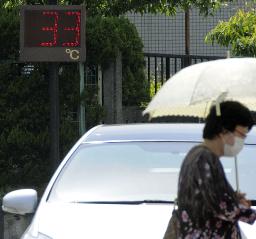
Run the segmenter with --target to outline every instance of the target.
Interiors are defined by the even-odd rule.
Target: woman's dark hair
[[[250,111],[247,107],[240,103],[236,101],[227,101],[220,103],[220,109],[221,115],[217,117],[216,110],[216,106],[212,106],[208,115],[206,119],[205,126],[203,132],[203,138],[206,139],[212,139],[214,138],[225,130],[232,132],[234,132],[235,129],[237,125],[242,125],[240,126],[248,127],[249,131],[251,129],[254,123],[253,117]]]

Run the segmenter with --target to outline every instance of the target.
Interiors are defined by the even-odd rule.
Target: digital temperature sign
[[[46,5],[28,5],[23,7],[21,11],[20,44],[20,61],[39,62],[84,62],[86,57],[85,46],[85,10],[84,6],[74,6],[76,5],[68,6]]]

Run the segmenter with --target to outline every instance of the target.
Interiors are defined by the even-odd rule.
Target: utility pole
[[[185,54],[184,67],[191,65],[190,50],[190,10],[188,7],[185,11]]]

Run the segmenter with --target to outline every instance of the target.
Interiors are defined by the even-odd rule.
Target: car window
[[[246,193],[247,198],[252,200],[256,200],[256,188],[255,190],[256,174],[255,172],[256,168],[256,154],[255,145],[245,145],[243,149],[239,154],[237,159],[238,169],[239,187],[240,191]]]
[[[120,142],[118,143],[84,144],[79,147],[62,170],[55,183],[51,191],[49,198],[50,201],[78,202],[99,201],[130,201],[153,200],[164,200],[171,201],[175,200],[177,193],[178,176],[182,162],[187,153],[196,143],[188,142]],[[228,179],[234,188],[236,187],[235,180],[234,158],[224,158],[221,160]]]

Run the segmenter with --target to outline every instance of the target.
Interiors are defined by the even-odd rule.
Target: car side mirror
[[[31,189],[19,189],[21,190],[16,190],[6,194],[3,198],[2,201],[2,210],[5,212],[16,214],[23,215],[31,213],[34,213],[37,206],[37,201],[38,201],[37,197],[37,193],[35,190]]]

